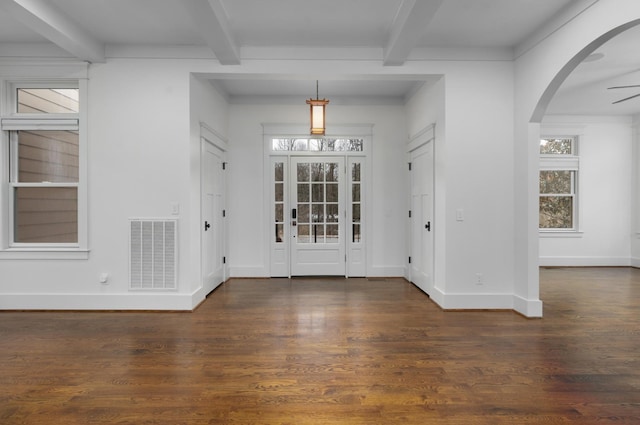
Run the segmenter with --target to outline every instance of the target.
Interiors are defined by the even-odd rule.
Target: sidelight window
[[[275,212],[274,216],[275,226],[275,242],[279,244],[284,243],[284,227],[285,223],[284,216],[284,162],[274,162],[274,204]]]
[[[361,163],[357,162],[351,164],[351,204],[352,212],[351,216],[352,224],[352,242],[356,243],[361,241],[361,216],[362,206],[361,195],[362,191],[361,180]]]

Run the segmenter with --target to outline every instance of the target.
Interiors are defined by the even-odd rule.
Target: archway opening
[[[634,117],[640,116],[640,99],[636,100],[635,95],[640,93],[640,87],[632,88],[640,83],[640,55],[632,57],[636,49],[627,47],[625,59],[628,63],[624,66],[609,55],[617,49],[620,55],[621,40],[633,39],[635,46],[640,38],[640,19],[636,19],[609,31],[589,43],[568,61],[554,77],[541,96],[531,116],[530,129],[529,140],[530,146],[537,145],[544,139],[575,138],[575,151],[562,151],[560,155],[575,154],[575,164],[561,171],[558,158],[541,148],[538,159],[539,184],[536,202],[540,207],[539,213],[542,218],[543,198],[573,198],[575,203],[568,202],[567,229],[554,229],[550,232],[541,231],[539,256],[540,266],[637,266],[634,262],[634,241],[631,235],[637,231],[638,223],[632,219],[638,199],[633,188],[637,186],[637,161],[632,162],[627,159],[637,157],[633,136]],[[569,193],[559,194],[553,193],[555,189],[546,185],[543,177],[565,181],[564,187]],[[595,233],[615,233],[602,227],[614,223],[619,237],[604,240]],[[625,210],[623,214],[610,214],[615,210],[608,198],[624,200],[615,206]],[[603,196],[593,192],[601,183],[610,189]],[[594,241],[600,245],[617,246],[617,251],[596,249]],[[602,180],[614,174],[616,178],[605,184]],[[610,194],[618,190],[621,195],[616,198]],[[609,213],[603,208],[598,207],[610,207]],[[615,147],[613,141],[621,142]],[[603,64],[608,61],[611,68]]]

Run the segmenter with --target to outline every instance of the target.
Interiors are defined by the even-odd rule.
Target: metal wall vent
[[[169,219],[130,219],[129,256],[129,289],[134,290],[164,290],[177,288],[177,220]]]

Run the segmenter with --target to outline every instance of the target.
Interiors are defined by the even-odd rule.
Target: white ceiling
[[[483,51],[513,58],[554,22],[560,25],[599,0],[325,0],[321,2],[308,0],[0,0],[0,56],[22,56],[50,45],[66,55],[92,62],[100,62],[121,47],[149,48],[204,49],[224,65],[238,64],[251,55],[267,57],[275,51],[291,54],[311,48],[342,49],[347,52],[366,50],[391,68],[402,64],[420,51]],[[606,90],[609,86],[640,84],[640,29],[628,31],[601,48],[602,60],[581,64],[565,83],[547,111],[554,114],[634,114],[640,112],[640,97],[617,105],[610,105],[614,100],[640,93],[640,88]],[[332,103],[391,102],[401,103],[421,84],[431,84],[436,76],[405,76],[399,79],[389,72],[387,76],[325,79],[318,84],[320,97],[331,98]],[[245,78],[230,73],[213,77],[216,86],[236,103],[269,97],[282,100],[315,95],[315,80],[313,76],[296,75],[275,77],[268,75]]]
[[[632,85],[640,85],[640,50],[638,46],[640,42],[640,27],[635,27],[619,35],[601,47],[592,55],[593,61],[586,61],[579,65],[565,81],[553,99],[547,110],[548,114],[608,115],[634,115],[640,113],[640,97],[617,104],[612,103],[640,93],[640,87],[619,89],[609,89],[609,87]]]

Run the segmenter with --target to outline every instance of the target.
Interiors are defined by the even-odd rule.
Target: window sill
[[[8,248],[10,249],[0,250],[0,260],[87,260],[89,257],[89,249],[71,248]]]
[[[582,238],[584,232],[580,231],[539,231],[539,237],[542,238]]]

